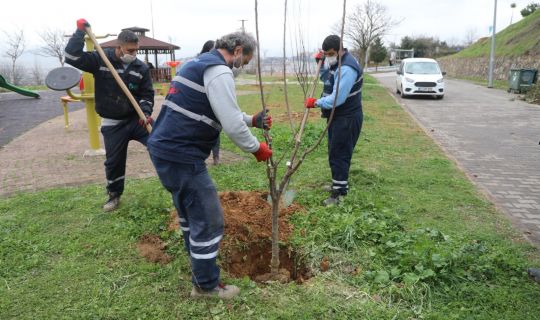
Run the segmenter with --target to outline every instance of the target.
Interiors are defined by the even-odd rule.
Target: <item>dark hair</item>
[[[215,48],[218,49],[224,49],[228,51],[228,52],[232,54],[237,46],[241,46],[243,50],[243,55],[248,55],[254,52],[256,48],[257,43],[253,36],[250,34],[242,32],[235,32],[224,36],[216,41]]]
[[[213,40],[209,40],[205,42],[200,52],[200,54],[208,52],[214,48],[214,46],[215,42]]]
[[[136,34],[133,32],[129,30],[125,30],[119,33],[117,40],[118,38],[118,43],[121,45],[127,43],[137,43],[140,41],[139,40]]]
[[[340,46],[341,40],[339,36],[335,35],[330,35],[325,38],[322,45],[322,49],[323,51],[327,51],[331,49],[334,49],[337,53],[340,49]]]

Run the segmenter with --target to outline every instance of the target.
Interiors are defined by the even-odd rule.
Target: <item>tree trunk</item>
[[[279,253],[279,209],[281,193],[274,189],[274,194],[271,195],[272,201],[272,251],[271,264],[270,262],[271,268],[271,274],[276,275],[279,271],[280,264]]]

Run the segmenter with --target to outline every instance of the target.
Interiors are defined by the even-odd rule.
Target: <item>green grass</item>
[[[454,77],[457,79],[465,80],[479,85],[486,86],[487,88],[488,81],[487,79],[479,77]],[[493,88],[504,90],[508,90],[509,86],[508,80],[498,80],[494,79],[493,82]]]
[[[540,54],[540,12],[538,9],[536,12],[509,26],[505,29],[497,33],[496,40],[495,54],[497,57],[506,56],[516,56]],[[475,43],[458,53],[450,57],[468,58],[475,57],[485,57],[489,56],[491,44],[491,37],[487,37],[481,39]]]
[[[101,213],[100,206],[105,197],[101,185],[57,189],[35,193],[26,193],[0,200],[0,319],[104,318],[125,319],[351,319],[537,319],[540,312],[540,286],[527,279],[525,267],[540,266],[539,253],[523,241],[504,216],[485,200],[456,167],[407,115],[373,78],[366,76],[363,131],[352,162],[350,195],[340,207],[325,208],[320,205],[325,196],[320,187],[330,181],[325,142],[312,154],[293,178],[290,187],[298,192],[297,199],[307,210],[291,217],[296,229],[290,242],[303,253],[316,276],[303,285],[287,284],[257,285],[248,279],[226,279],[242,288],[241,298],[229,303],[192,301],[188,297],[190,287],[189,266],[178,234],[165,230],[171,203],[169,196],[156,179],[129,180],[120,210],[113,215]],[[211,167],[211,174],[220,190],[263,190],[267,184],[264,166],[251,158],[241,163]],[[169,245],[169,254],[175,257],[173,263],[163,266],[148,263],[136,253],[135,242],[144,233],[158,233]],[[276,153],[281,155],[292,136],[285,121],[276,121],[272,131]],[[281,85],[267,87],[267,101],[275,118],[284,111]],[[238,97],[243,110],[250,113],[258,110],[260,103],[257,94]],[[304,145],[310,145],[322,130],[323,122],[317,119],[307,126]],[[301,113],[303,96],[297,86],[289,86],[293,110]],[[330,271],[321,273],[318,266],[324,256],[330,259]],[[222,146],[233,151],[239,150],[224,136]]]

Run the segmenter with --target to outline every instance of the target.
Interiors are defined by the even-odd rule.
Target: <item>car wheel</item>
[[[444,95],[440,95],[436,96],[436,99],[441,100],[444,98]]]
[[[401,96],[401,98],[406,98],[407,96],[404,92],[403,88],[402,86],[400,90]]]

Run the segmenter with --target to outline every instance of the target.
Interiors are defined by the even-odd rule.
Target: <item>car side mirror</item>
[[[444,77],[446,74],[446,72],[443,71],[442,74]]]

